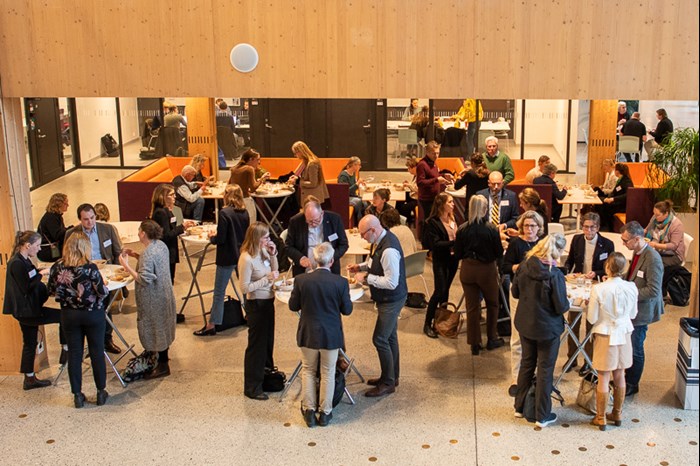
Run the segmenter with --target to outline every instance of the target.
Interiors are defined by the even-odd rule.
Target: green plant
[[[673,201],[675,210],[682,212],[697,210],[698,178],[698,173],[700,169],[699,158],[700,147],[698,130],[691,128],[681,128],[674,131],[666,140],[665,145],[658,147],[653,153],[653,163],[661,170],[654,170],[650,172],[650,177],[661,186],[657,192],[657,199],[669,199]]]

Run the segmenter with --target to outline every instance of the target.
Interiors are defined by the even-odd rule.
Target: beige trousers
[[[310,409],[315,411],[317,407],[316,384],[317,368],[320,354],[320,384],[319,395],[320,401],[318,404],[319,411],[330,414],[332,410],[332,404],[335,385],[335,376],[336,364],[338,356],[338,349],[327,350],[325,349],[312,349],[304,347],[300,347],[302,354],[302,371],[301,375],[302,387],[302,409],[306,410]]]

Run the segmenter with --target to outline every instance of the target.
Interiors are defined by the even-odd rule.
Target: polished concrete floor
[[[647,363],[639,394],[626,402],[623,426],[602,432],[588,424],[591,416],[575,405],[580,378],[574,372],[567,374],[561,384],[565,406],[554,405],[560,420],[544,430],[513,417],[512,398],[508,397],[510,354],[506,347],[471,356],[464,334],[457,339],[428,339],[422,332],[424,310],[404,309],[399,325],[401,352],[401,383],[395,394],[377,400],[362,396],[368,387],[354,374],[348,377],[348,388],[356,403],[352,406],[346,398],[335,410],[330,427],[307,429],[299,411],[300,381],[296,381],[284,400],[276,393],[266,402],[249,400],[242,395],[243,357],[246,344],[246,329],[235,329],[204,339],[191,334],[203,324],[198,300],[190,302],[186,307],[187,322],[178,326],[177,337],[171,349],[171,376],[159,380],[134,382],[124,390],[111,373],[108,378],[109,401],[105,407],[94,406],[95,393],[89,369],[85,372],[83,389],[90,402],[81,410],[74,409],[66,374],[52,387],[26,392],[21,389],[21,376],[0,376],[0,418],[4,424],[0,453],[4,464],[239,464],[317,464],[350,465],[374,463],[396,465],[441,464],[698,464],[698,412],[682,410],[674,393],[678,321],[689,309],[669,306],[662,321],[650,327],[647,343]],[[379,365],[371,340],[376,314],[370,302],[356,303],[353,314],[343,319],[348,353],[364,377],[378,376]],[[116,206],[116,193],[110,192],[120,174],[107,171],[79,170],[59,183],[32,192],[38,198],[59,189],[69,194],[73,206],[87,200]],[[295,342],[297,318],[281,301],[276,303],[275,365],[290,375],[301,356]],[[136,311],[132,293],[115,321],[127,340],[140,352],[136,327]],[[46,330],[51,366],[39,376],[54,377],[59,369],[56,327]],[[183,257],[176,275],[176,297],[186,295],[190,276]],[[206,288],[213,283],[213,267],[203,268],[199,280]],[[457,302],[462,294],[457,279],[451,288],[451,301]],[[409,279],[410,291],[423,291],[423,283],[417,277]],[[424,270],[429,290],[433,287],[429,262]],[[566,358],[562,349],[557,366],[557,375]],[[208,294],[204,299],[206,310],[212,298]]]

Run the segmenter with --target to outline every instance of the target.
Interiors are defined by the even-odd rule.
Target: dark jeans
[[[475,150],[478,149],[478,142],[479,128],[481,124],[481,121],[476,121],[469,124],[467,128],[467,157],[470,159]]]
[[[106,322],[103,311],[90,311],[70,309],[61,309],[61,322],[66,336],[68,347],[68,370],[72,393],[77,394],[82,392],[82,367],[84,343],[86,337],[88,346],[95,385],[98,391],[104,389],[106,385],[106,367],[104,349],[104,329]]]
[[[25,374],[34,372],[34,366],[36,349],[38,342],[38,327],[41,325],[56,323],[60,323],[61,319],[61,312],[56,309],[43,307],[43,316],[34,318],[26,318],[18,319],[22,333],[23,345],[20,368],[20,372]],[[59,337],[61,345],[65,343],[65,338],[62,327],[59,327]]]
[[[533,340],[526,337],[521,334],[522,354],[521,364],[517,382],[517,391],[514,408],[516,412],[522,413],[526,396],[536,371],[536,421],[543,421],[551,414],[551,395],[553,384],[553,374],[560,343],[559,336],[549,340]]]
[[[429,217],[432,210],[433,200],[418,200],[419,208],[419,217],[421,219],[418,225],[419,240],[422,241],[422,237],[424,225],[427,218]],[[422,217],[420,217],[420,211],[422,211]]]
[[[644,344],[648,328],[647,324],[646,325],[635,326],[631,338],[633,354],[633,361],[632,366],[625,370],[626,385],[637,387],[639,384],[643,372],[645,360]]]
[[[393,386],[399,377],[400,367],[398,338],[397,334],[398,322],[398,316],[405,303],[405,297],[395,302],[387,303],[377,303],[377,319],[373,335],[373,343],[377,351],[379,359],[381,371],[380,379],[382,383]]]
[[[449,291],[457,270],[459,262],[456,257],[451,256],[447,263],[440,262],[433,256],[434,291],[429,301],[426,314],[425,325],[432,325],[438,305],[449,300]]]
[[[174,281],[176,270],[177,263],[170,263],[170,267],[171,283],[172,284],[174,285]]]
[[[354,207],[353,220],[352,218],[354,227],[358,227],[360,219],[365,215],[365,210],[367,206],[363,200],[359,197],[349,196],[349,204]]]
[[[255,396],[261,394],[265,368],[274,366],[273,356],[275,321],[274,299],[248,299],[246,303],[246,312],[248,323],[248,345],[245,352],[244,361],[244,393],[248,396]]]

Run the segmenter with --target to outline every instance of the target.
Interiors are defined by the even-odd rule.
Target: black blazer
[[[178,236],[184,233],[184,225],[177,225],[176,218],[172,211],[164,207],[160,207],[155,209],[152,216],[152,220],[156,222],[163,230],[163,235],[161,240],[165,243],[168,248],[169,254],[169,260],[170,264],[177,263],[179,262],[179,253]]]
[[[538,177],[533,180],[533,184],[538,185],[550,185],[552,188],[552,219],[559,219],[561,215],[562,211],[562,205],[557,201],[565,199],[567,192],[566,190],[560,190],[556,182],[551,178],[547,176],[543,175]],[[549,220],[545,218],[546,221],[550,221]]]
[[[308,244],[308,227],[303,211],[293,216],[289,222],[288,233],[286,241],[287,253],[288,257],[293,260],[293,266],[292,271],[294,277],[305,272],[305,268],[299,264],[301,258],[307,256]],[[342,221],[339,215],[330,211],[324,211],[323,216],[323,240],[331,243],[335,251],[334,260],[331,271],[336,274],[340,275],[340,259],[348,249],[349,245]]]
[[[565,264],[567,270],[576,273],[582,273],[585,253],[585,237],[582,233],[573,236],[568,257]],[[614,245],[612,241],[599,234],[593,253],[592,269],[596,274],[599,278],[605,274],[604,263],[612,252],[614,252]]]
[[[41,242],[42,246],[37,256],[41,260],[45,262],[51,262],[57,260],[51,257],[51,253],[49,243],[55,243],[61,254],[65,238],[66,229],[64,222],[62,213],[46,212],[42,217],[37,228],[37,232],[42,235]]]
[[[40,274],[31,261],[17,253],[12,256],[7,265],[4,302],[3,305],[3,314],[13,315],[16,319],[39,317],[41,316],[41,309],[43,304],[48,298],[48,292],[46,286],[42,283]]]
[[[295,277],[294,285],[289,302],[290,311],[301,311],[297,334],[297,346],[315,349],[335,349],[344,347],[344,338],[341,315],[350,315],[352,311],[352,303],[350,299],[348,280],[340,276],[331,273],[326,269],[318,269],[308,274],[303,274]]]
[[[433,260],[433,264],[443,264],[447,265],[449,261],[456,257],[452,253],[454,249],[454,241],[450,241],[448,233],[440,219],[436,217],[430,217],[426,222],[424,228],[422,241],[423,247],[431,251]]]
[[[628,177],[622,176],[618,181],[611,194],[606,197],[613,198],[612,206],[625,208],[626,204],[627,191],[630,187],[634,187],[632,180]]]
[[[250,223],[247,210],[237,210],[231,205],[220,210],[218,219],[217,230],[217,235],[211,238],[211,243],[217,245],[216,258],[216,266],[232,266],[237,265],[240,254],[240,248]]]

